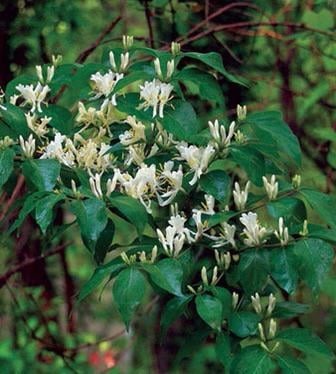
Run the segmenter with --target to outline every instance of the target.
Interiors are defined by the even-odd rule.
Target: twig
[[[118,16],[115,20],[110,23],[101,33],[98,37],[90,46],[80,53],[76,60],[77,63],[83,63],[88,57],[100,44],[106,35],[108,35],[116,26],[122,18],[121,16]]]
[[[115,20],[110,23],[101,33],[95,41],[87,48],[79,54],[75,61],[78,63],[83,63],[90,55],[102,42],[105,36],[109,34],[112,31],[122,18],[121,16],[118,16]],[[54,97],[49,101],[53,104],[55,104],[60,98],[68,86],[64,84],[61,87]]]
[[[153,48],[155,47],[154,42],[154,37],[152,25],[151,20],[151,12],[148,5],[148,0],[145,0],[144,3],[145,14],[148,28],[149,36],[149,43],[151,48]]]
[[[64,250],[67,245],[70,243],[66,243],[56,247],[53,249],[39,256],[31,258],[29,258],[23,262],[13,267],[6,272],[2,275],[0,277],[0,288],[2,288],[8,281],[13,275],[21,271],[26,267],[31,265],[46,258],[54,255],[59,253]]]
[[[231,31],[232,30],[247,27],[269,26],[272,27],[288,27],[296,29],[302,29],[304,30],[322,34],[330,37],[334,37],[334,33],[310,27],[303,23],[283,22],[277,21],[261,22],[247,21],[239,22],[221,25],[210,28],[188,38],[187,36],[180,39],[180,44],[185,45],[190,43],[203,37],[216,32],[227,30]]]
[[[18,179],[12,194],[10,198],[9,198],[7,202],[4,206],[0,216],[0,222],[1,222],[7,213],[11,206],[17,198],[18,194],[19,196],[20,191],[24,184],[24,176],[21,174],[18,178]]]

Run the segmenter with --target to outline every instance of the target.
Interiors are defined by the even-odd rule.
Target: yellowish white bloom
[[[235,122],[230,123],[228,134],[226,131],[225,126],[221,125],[220,127],[218,120],[217,119],[213,122],[209,121],[208,123],[210,131],[210,133],[214,141],[214,144],[217,149],[221,148],[225,148],[229,146],[231,142],[232,137],[234,136],[235,128]]]
[[[280,242],[281,246],[286,246],[288,243],[289,239],[288,228],[284,226],[284,221],[283,217],[280,217],[279,220],[279,226],[278,230],[275,230],[274,234]]]
[[[57,131],[55,134],[54,140],[50,141],[46,147],[40,159],[52,158],[56,159],[65,165],[69,167],[75,167],[75,156],[72,150],[66,146],[62,144],[66,142],[71,143],[71,140],[66,138],[66,136],[62,135]]]
[[[257,314],[261,314],[262,312],[261,300],[258,292],[256,292],[254,296],[252,295],[251,297],[252,305],[254,309]]]
[[[215,150],[211,144],[206,147],[198,147],[194,145],[188,146],[188,143],[182,142],[176,145],[176,149],[180,152],[181,158],[185,160],[189,166],[194,172],[194,176],[189,183],[190,185],[194,185],[200,177],[206,171],[211,160],[215,152]]]
[[[172,99],[171,93],[174,87],[170,84],[161,82],[160,80],[155,79],[150,82],[146,81],[144,84],[140,86],[140,99],[144,101],[139,107],[139,109],[144,109],[146,110],[151,107],[153,108],[153,118],[159,113],[159,117],[163,118],[163,110],[168,101]]]
[[[133,44],[134,40],[134,37],[132,36],[127,35],[123,35],[122,40],[124,49],[127,50],[131,48]]]
[[[38,79],[39,79],[40,83],[45,84],[43,83],[48,83],[53,79],[55,71],[55,67],[54,65],[50,66],[47,67],[47,74],[46,78],[44,78],[42,68],[42,66],[38,65],[36,67],[36,71]]]
[[[278,183],[276,180],[276,179],[275,175],[272,175],[270,180],[269,182],[265,176],[262,177],[264,187],[268,196],[269,200],[273,200],[276,199],[278,192]]]
[[[52,119],[53,118],[45,116],[42,118],[38,118],[34,115],[36,114],[25,113],[25,115],[28,127],[40,138],[45,136],[49,131],[48,125]]]
[[[239,210],[244,210],[245,208],[248,197],[248,191],[250,186],[250,182],[249,180],[246,184],[244,189],[242,191],[239,184],[237,183],[239,182],[235,182],[234,186],[233,195],[235,205],[238,211]]]
[[[161,206],[166,206],[172,203],[178,192],[182,189],[183,175],[182,166],[180,165],[177,171],[173,170],[174,165],[174,161],[169,161],[164,164],[163,169],[159,176],[160,187],[160,191],[166,191],[157,195],[158,201]]]
[[[99,72],[92,74],[90,79],[93,84],[93,90],[96,95],[92,99],[97,99],[103,96],[107,98],[112,92],[116,84],[119,80],[123,78],[124,74],[115,73],[110,70],[106,74],[102,74]],[[111,103],[116,106],[116,95],[114,94],[111,98]]]
[[[126,71],[128,67],[129,63],[129,52],[123,53],[121,53],[120,58],[120,65],[118,69],[115,59],[115,57],[113,51],[110,51],[109,56],[110,63],[113,71],[117,73],[117,72],[121,72],[122,73]]]
[[[237,116],[238,120],[242,121],[246,119],[247,112],[247,108],[246,105],[242,106],[241,107],[238,103],[237,108]]]
[[[125,122],[131,126],[131,129],[126,131],[122,134],[119,137],[121,143],[125,146],[127,146],[142,140],[144,141],[146,140],[145,133],[145,127],[143,123],[139,121],[136,120],[135,116],[128,116]]]
[[[32,158],[35,152],[36,146],[36,142],[32,134],[30,134],[27,140],[23,140],[25,139],[20,135],[19,139],[20,143],[20,145],[24,154],[27,158]]]
[[[42,112],[41,106],[50,90],[49,86],[45,85],[44,87],[40,82],[34,87],[31,83],[30,85],[26,85],[20,84],[16,86],[16,89],[20,92],[20,96],[24,99],[24,101],[22,105],[25,106],[26,104],[31,105],[31,112],[34,112],[37,108],[38,112]]]
[[[272,313],[275,308],[276,302],[276,296],[275,298],[272,292],[269,296],[267,309],[266,314],[267,316],[271,316]]]
[[[240,216],[240,221],[245,227],[243,231],[243,234],[247,237],[244,239],[244,243],[248,246],[251,247],[260,245],[261,243],[265,242],[264,238],[267,233],[267,232],[266,228],[261,226],[258,221],[258,218],[256,213],[249,212],[248,214],[243,213],[241,217]]]
[[[91,176],[89,180],[90,187],[92,192],[98,199],[102,199],[103,198],[103,194],[101,186],[101,178],[102,174],[100,174],[96,173],[95,175],[91,174]]]

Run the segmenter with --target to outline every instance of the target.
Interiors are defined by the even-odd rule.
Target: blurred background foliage
[[[72,63],[102,35],[103,39],[88,57],[88,61],[99,61],[105,49],[120,44],[122,34],[134,35],[137,43],[158,48],[167,48],[172,40],[180,40],[183,50],[222,53],[225,69],[244,80],[246,88],[229,82],[223,77],[218,77],[224,93],[224,106],[198,108],[204,120],[215,117],[224,118],[234,113],[237,104],[247,104],[249,110],[275,109],[282,111],[287,122],[300,140],[304,157],[301,173],[304,183],[335,194],[336,164],[336,38],[335,29],[336,0],[295,0],[253,1],[197,0],[192,1],[168,0],[1,0],[0,8],[0,85],[5,87],[6,83],[19,74],[34,72],[35,65],[50,62],[52,54],[62,54],[64,63]],[[84,372],[138,373],[161,372],[191,372],[200,373],[222,370],[214,365],[215,350],[211,342],[195,353],[191,343],[175,355],[182,342],[180,336],[188,333],[188,325],[175,325],[170,332],[168,343],[161,345],[157,343],[155,326],[160,307],[149,303],[140,313],[142,321],[135,324],[136,336],[124,334],[109,292],[95,294],[79,305],[75,303],[74,296],[91,274],[94,265],[89,255],[83,250],[78,234],[71,232],[68,239],[72,242],[63,252],[26,268],[24,272],[17,272],[0,290],[0,373]],[[335,351],[336,347],[336,277],[331,273],[325,284],[323,294],[317,299],[311,312],[298,322],[304,325],[310,325]],[[4,233],[1,237],[0,275],[5,273],[21,259],[13,250],[13,242]],[[308,360],[316,366],[316,373],[334,372],[328,364],[309,356]],[[296,300],[300,302],[310,302],[312,295],[303,287]],[[34,252],[23,254],[24,258],[38,256],[42,246],[36,242]],[[107,29],[118,17],[122,18],[109,34]],[[197,93],[191,81],[188,89],[191,96]],[[37,229],[31,224],[32,241]],[[40,277],[28,278],[37,271]],[[186,355],[189,359],[177,364]]]

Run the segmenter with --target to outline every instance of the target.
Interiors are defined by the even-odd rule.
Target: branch
[[[108,35],[116,26],[122,18],[121,16],[118,16],[115,20],[110,23],[101,33],[98,37],[90,46],[80,53],[76,60],[77,63],[83,63],[88,57],[100,44],[106,35]]]
[[[154,45],[154,37],[152,25],[151,20],[151,12],[148,5],[148,0],[145,0],[145,4],[144,6],[145,10],[145,14],[148,28],[149,35],[149,39],[150,47],[152,48],[156,47]]]
[[[334,37],[334,33],[314,28],[310,27],[303,23],[283,22],[278,21],[262,22],[247,21],[239,22],[221,25],[210,28],[195,35],[188,38],[187,36],[180,40],[181,45],[185,45],[190,43],[203,37],[213,33],[226,30],[230,30],[237,29],[245,27],[257,27],[261,26],[282,27],[287,27],[297,29],[302,29],[308,31],[319,33],[330,37]]]
[[[26,267],[31,265],[46,258],[57,254],[64,250],[67,245],[70,243],[66,243],[56,247],[53,249],[39,256],[31,258],[29,258],[23,262],[19,264],[18,264],[10,269],[2,275],[0,277],[0,289],[4,286],[13,275],[21,271]]]
[[[0,222],[2,221],[7,213],[11,206],[17,198],[18,194],[19,196],[20,191],[24,184],[24,176],[22,175],[21,174],[18,178],[18,179],[12,194],[10,198],[9,198],[7,202],[4,206],[0,216]]]

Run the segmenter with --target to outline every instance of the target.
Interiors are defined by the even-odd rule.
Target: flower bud
[[[123,35],[122,40],[124,49],[127,50],[132,47],[134,39],[134,37],[133,36]]]
[[[179,54],[181,50],[181,46],[180,43],[174,42],[172,42],[171,45],[171,53],[175,56]]]
[[[298,189],[300,187],[301,183],[301,176],[297,174],[292,178],[292,185],[294,189]]]
[[[208,285],[209,283],[208,284],[207,270],[205,266],[203,266],[201,270],[201,276],[202,282],[205,284],[203,285]]]
[[[260,297],[258,293],[256,292],[254,296],[252,295],[251,297],[252,305],[257,314],[261,314],[262,312],[262,308],[260,300]]]
[[[266,337],[264,331],[264,329],[261,323],[258,323],[258,328],[260,339],[264,342],[266,342]]]
[[[277,325],[276,321],[272,318],[271,317],[269,324],[269,333],[268,335],[269,339],[273,339],[275,336],[277,329]]]
[[[237,117],[239,121],[242,121],[246,119],[247,112],[247,108],[246,105],[242,106],[241,107],[238,103],[237,108]]]
[[[238,293],[234,292],[232,294],[232,309],[235,309],[237,307],[239,299],[239,297]]]

